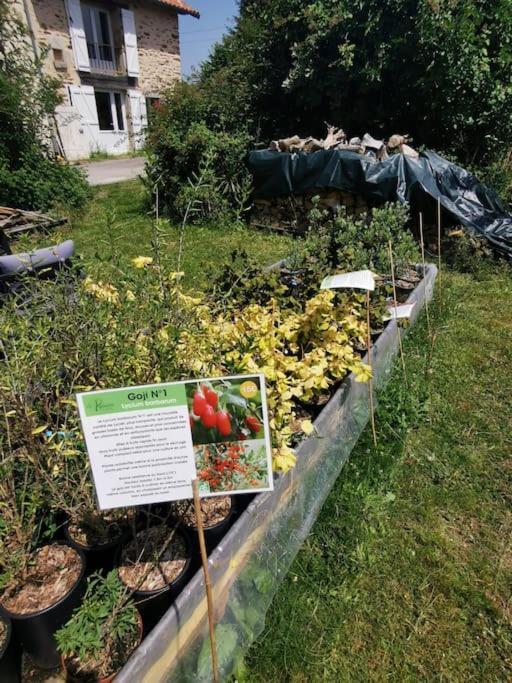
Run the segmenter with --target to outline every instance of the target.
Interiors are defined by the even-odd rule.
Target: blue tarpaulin
[[[512,258],[512,214],[509,206],[491,189],[480,183],[470,172],[429,150],[422,152],[418,158],[397,154],[384,161],[377,161],[372,157],[352,152],[334,150],[309,153],[285,153],[266,150],[250,152],[248,163],[254,182],[254,195],[259,198],[298,195],[318,189],[336,189],[360,195],[374,205],[390,201],[411,202],[412,198],[418,199],[422,195],[428,195],[440,203],[460,224],[485,237],[498,249]]]

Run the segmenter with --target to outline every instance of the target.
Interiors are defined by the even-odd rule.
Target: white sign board
[[[396,306],[392,305],[392,304],[388,306],[388,314],[384,315],[383,318],[384,321],[402,319],[410,319],[415,303],[411,304],[404,304]]]
[[[322,282],[321,289],[328,289],[347,288],[362,289],[368,291],[374,291],[375,287],[375,275],[369,270],[349,272],[326,277]]]
[[[100,509],[107,509],[192,498],[192,480],[198,477],[201,496],[208,496],[267,491],[273,489],[271,449],[268,423],[264,375],[252,375],[124,388],[77,394],[77,401]]]

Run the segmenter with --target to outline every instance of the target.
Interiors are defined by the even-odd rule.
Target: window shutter
[[[122,22],[124,35],[124,41],[126,56],[127,74],[131,77],[139,77],[139,64],[134,12],[130,10],[121,9]]]
[[[136,90],[127,90],[130,104],[131,130],[133,138],[133,142],[135,149],[141,149],[144,144],[144,132],[147,125],[147,114],[145,98],[144,94],[140,91]]]
[[[75,65],[78,70],[90,72],[90,65],[83,19],[80,0],[66,0],[66,3],[71,40]]]
[[[70,100],[72,105],[77,111],[80,116],[81,122],[88,136],[91,151],[98,149],[99,141],[99,124],[96,106],[94,87],[85,85],[75,86],[69,85]]]

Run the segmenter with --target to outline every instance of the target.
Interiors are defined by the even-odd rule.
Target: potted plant
[[[130,526],[134,521],[134,511],[120,509],[103,512],[98,510],[92,480],[89,461],[84,451],[82,438],[75,431],[61,436],[48,432],[48,444],[51,454],[51,474],[47,476],[53,509],[62,529],[62,534],[67,543],[82,552],[86,559],[87,575],[100,570],[107,572],[113,569],[118,549],[129,536]],[[62,451],[66,452],[66,467],[62,466]]]
[[[230,496],[204,497],[200,502],[204,533],[207,551],[211,552],[217,545],[233,523],[235,515],[235,508],[234,499]],[[199,545],[197,531],[197,522],[194,508],[190,505],[190,501],[184,500],[173,503],[171,507],[173,517],[177,520],[188,530],[195,552],[199,552]]]
[[[28,568],[5,587],[0,597],[0,604],[14,625],[15,631],[25,651],[29,653],[36,664],[43,669],[55,668],[59,662],[54,635],[58,628],[68,620],[73,610],[79,603],[83,594],[85,569],[85,559],[80,552],[63,543],[55,543],[38,549],[30,556]]]
[[[0,527],[0,605],[13,624],[16,637],[38,666],[49,669],[58,666],[59,660],[54,637],[55,632],[69,617],[83,595],[85,564],[84,555],[63,542],[43,545],[47,519],[44,503],[47,491],[43,484],[38,461],[25,450],[20,449],[16,456],[4,459],[1,464],[0,497],[2,520]]]
[[[3,683],[19,683],[20,679],[20,653],[15,640],[13,636],[11,623],[7,616],[0,613],[0,680]]]
[[[67,680],[97,682],[106,683],[113,680],[118,671],[122,668],[135,648],[140,644],[142,637],[142,620],[127,590],[114,570],[104,577],[97,573],[89,578],[87,589],[83,602],[74,612],[71,618],[56,634],[56,638]]]
[[[163,522],[140,530],[122,549],[119,556],[117,571],[122,583],[133,592],[133,598],[143,618],[145,635],[153,628],[189,579],[192,568],[190,542],[187,536],[179,530],[177,524],[172,528]]]

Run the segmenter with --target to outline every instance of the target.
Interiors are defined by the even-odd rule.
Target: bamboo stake
[[[213,677],[214,683],[220,683],[214,624],[213,597],[208,565],[208,559],[206,549],[199,493],[199,488],[198,479],[194,479],[192,483],[194,503],[196,519],[200,548],[201,557],[204,575],[207,601],[210,640]]]
[[[392,243],[390,239],[388,242],[388,246],[391,268],[392,285],[393,289],[393,294],[395,313],[395,321],[397,329],[397,333],[400,353],[405,383],[407,384],[407,375],[404,354],[402,341],[402,337],[398,320],[397,315],[397,302],[396,283],[394,269],[394,263]]]
[[[421,251],[423,272],[423,277],[427,276],[426,275],[425,249],[424,245],[423,224],[423,216],[421,212],[419,214],[419,225],[420,231]],[[427,325],[429,337],[433,336],[432,335],[430,321],[429,306],[427,297],[425,300],[425,309],[426,313]]]
[[[440,198],[438,198],[437,207],[437,217],[438,239],[438,278],[437,276],[439,292],[441,295],[441,239],[442,235],[441,216],[441,205]]]
[[[373,379],[371,376],[368,383],[369,391],[370,412],[372,431],[374,447],[377,447],[377,438],[375,422],[373,388]],[[371,347],[371,337],[370,314],[370,292],[366,290],[367,323],[367,342],[368,364],[372,372]]]

